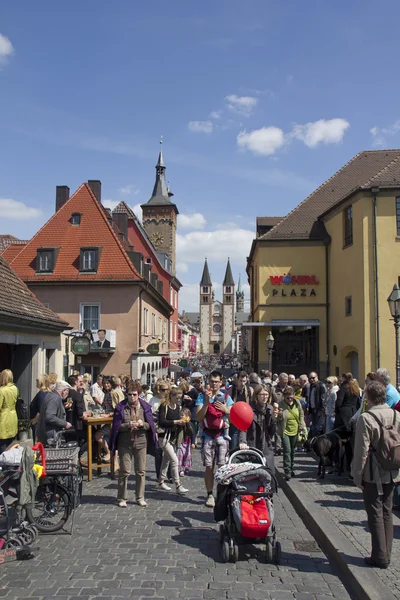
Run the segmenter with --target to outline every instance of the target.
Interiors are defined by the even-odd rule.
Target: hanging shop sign
[[[87,337],[84,336],[80,337],[73,337],[71,341],[71,351],[76,355],[86,355],[90,353],[91,347],[91,340]]]
[[[316,292],[314,288],[300,288],[294,287],[290,290],[285,286],[303,286],[320,285],[316,275],[298,275],[284,274],[281,276],[270,276],[270,281],[273,286],[284,286],[278,289],[274,288],[272,292],[273,296],[291,297],[293,296],[297,297],[316,296]]]
[[[147,345],[147,352],[152,355],[158,355],[159,353],[159,344],[155,343],[154,343]]]

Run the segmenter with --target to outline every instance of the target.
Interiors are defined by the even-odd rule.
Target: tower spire
[[[160,206],[169,206],[175,208],[177,214],[178,214],[178,210],[175,204],[171,202],[172,193],[170,191],[167,185],[166,178],[166,169],[164,161],[162,148],[163,140],[161,135],[160,142],[160,149],[156,166],[156,178],[151,198],[142,207],[147,205]]]
[[[235,284],[233,278],[230,262],[230,258],[228,256],[228,260],[225,275],[223,283],[223,286],[234,286]]]
[[[207,258],[205,258],[205,262],[203,270],[202,278],[200,284],[202,286],[211,286],[212,284],[210,275],[208,267]]]

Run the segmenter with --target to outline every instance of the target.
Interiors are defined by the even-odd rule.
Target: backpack
[[[207,410],[206,415],[203,421],[203,427],[206,429],[210,429],[216,431],[222,429],[224,425],[223,419],[224,415],[221,410],[216,409],[214,405],[215,399],[214,402],[209,404]],[[224,403],[226,403],[229,394],[224,394]]]
[[[378,462],[384,470],[390,471],[400,469],[400,433],[398,423],[396,423],[396,414],[393,410],[393,424],[385,427],[375,414],[370,411],[366,411],[366,414],[371,415],[378,424],[380,428],[380,437],[377,448],[370,448],[374,452]]]
[[[16,402],[16,411],[18,420],[28,420],[29,416],[28,411],[27,405],[26,407],[24,400],[22,398],[18,398]]]

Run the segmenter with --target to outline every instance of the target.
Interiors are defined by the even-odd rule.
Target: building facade
[[[275,340],[271,364],[274,371],[285,371],[299,375],[314,369],[319,371],[321,377],[349,370],[362,382],[367,372],[383,366],[391,370],[394,378],[395,354],[394,331],[386,299],[399,279],[400,239],[400,150],[379,150],[360,153],[274,226],[254,239],[248,261],[247,271],[251,290],[251,322],[244,325],[251,333],[251,359],[256,370],[269,367],[269,357],[266,344],[267,335],[271,331]]]
[[[200,316],[199,321],[202,352],[205,354],[232,354],[232,340],[235,330],[235,285],[229,259],[227,265],[225,275],[222,286],[222,302],[215,300],[214,291],[206,258],[200,285]]]

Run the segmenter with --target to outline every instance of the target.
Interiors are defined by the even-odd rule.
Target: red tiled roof
[[[22,250],[26,244],[28,242],[24,242],[24,244],[18,244],[12,243],[5,248],[1,253],[1,256],[10,263]]]
[[[11,262],[12,267],[24,281],[34,282],[41,281],[104,281],[135,280],[142,279],[127,255],[124,246],[108,221],[107,213],[102,205],[98,201],[87,183],[83,183],[79,188],[70,198],[49,220],[27,244],[17,256]],[[86,274],[79,271],[80,250],[85,247],[100,247],[97,274]],[[37,250],[41,248],[58,248],[58,252],[53,273],[49,274],[36,273],[36,262]],[[72,225],[70,220],[73,213],[81,213],[81,220],[80,225]]]
[[[0,292],[0,318],[13,319],[32,325],[48,326],[60,330],[68,328],[68,323],[61,319],[52,311],[41,303],[12,269],[4,258],[0,255],[0,277],[1,281]]]
[[[11,244],[18,244],[25,245],[27,242],[27,240],[21,240],[10,234],[3,234],[1,235],[0,236],[0,253],[1,253]]]
[[[268,232],[258,238],[259,240],[290,239],[320,239],[323,229],[318,222],[318,218],[331,209],[357,190],[375,186],[390,187],[400,187],[400,150],[377,150],[373,151],[364,151],[358,154],[311,194]]]

